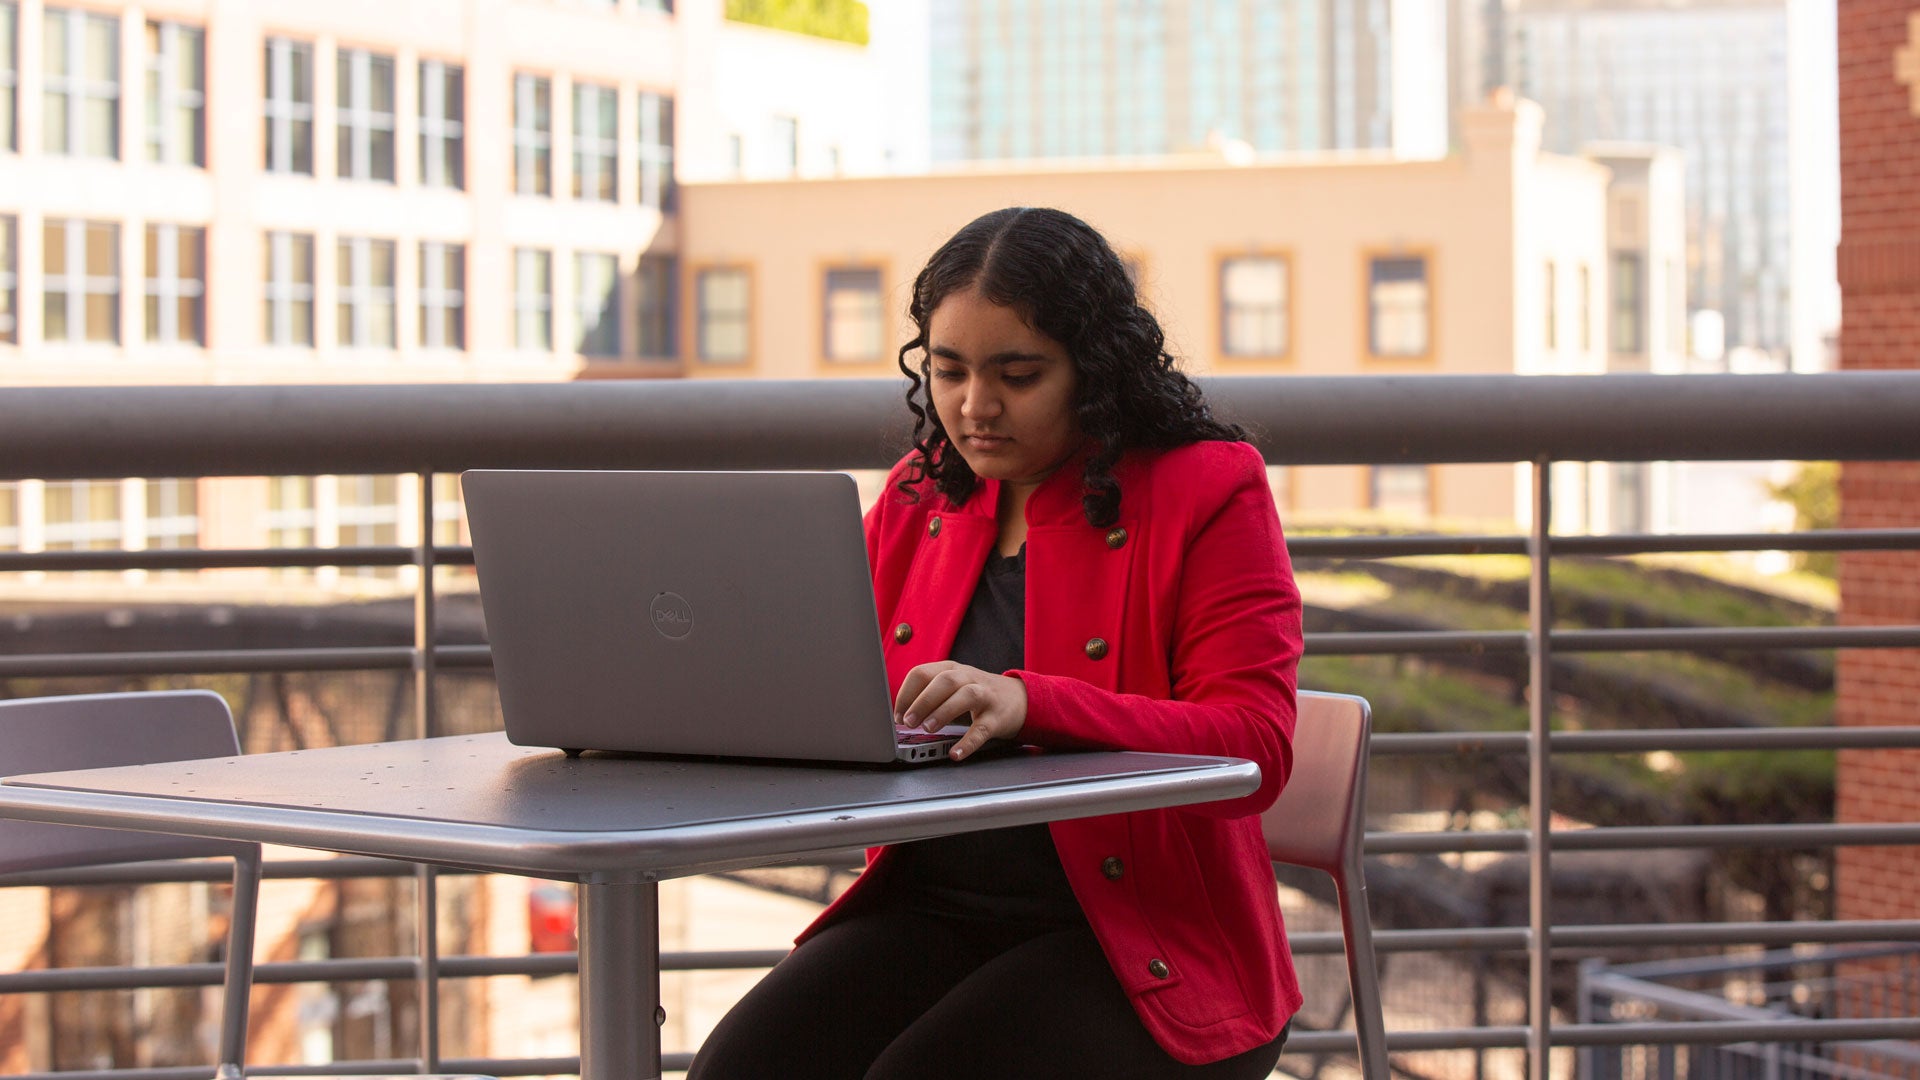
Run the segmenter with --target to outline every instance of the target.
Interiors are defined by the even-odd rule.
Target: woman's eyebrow
[[[986,362],[1004,365],[1019,362],[1028,362],[1043,363],[1048,361],[1049,357],[1039,353],[1016,350],[1004,350],[988,356]],[[956,350],[948,346],[936,345],[929,350],[932,355],[966,364],[966,358]]]

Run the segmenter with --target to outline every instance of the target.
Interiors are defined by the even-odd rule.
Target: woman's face
[[[1013,308],[992,303],[971,287],[945,297],[929,318],[930,393],[935,410],[952,443],[976,475],[1011,483],[1018,489],[1035,487],[1077,450],[1082,439],[1071,408],[1078,377],[1070,356],[1059,342],[1029,326]]]

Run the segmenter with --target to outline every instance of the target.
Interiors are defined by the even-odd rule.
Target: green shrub
[[[869,43],[868,8],[861,0],[726,0],[725,17],[729,20],[864,46]]]

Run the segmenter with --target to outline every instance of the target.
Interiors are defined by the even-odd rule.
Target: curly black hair
[[[905,399],[916,420],[913,432],[914,459],[897,486],[911,498],[927,477],[956,506],[973,494],[978,478],[953,446],[926,390],[931,371],[927,349],[931,315],[949,295],[973,287],[988,301],[1015,309],[1030,326],[1065,346],[1079,378],[1072,406],[1080,429],[1094,446],[1085,466],[1084,512],[1089,523],[1102,528],[1117,522],[1122,491],[1111,470],[1125,451],[1145,448],[1166,449],[1204,440],[1245,440],[1246,431],[1213,417],[1198,386],[1176,367],[1157,319],[1140,304],[1133,277],[1102,235],[1077,217],[1056,209],[1015,207],[992,212],[970,222],[940,247],[915,279],[909,311],[917,332],[899,351],[897,363],[910,382]]]

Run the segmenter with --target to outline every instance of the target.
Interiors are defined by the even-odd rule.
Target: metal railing
[[[1753,922],[1556,926],[1550,875],[1552,852],[1760,846],[1826,847],[1920,843],[1920,823],[1549,828],[1553,760],[1560,755],[1658,751],[1920,748],[1920,727],[1554,731],[1552,677],[1556,655],[1606,651],[1920,648],[1920,626],[1552,630],[1551,577],[1554,557],[1689,551],[1920,550],[1920,528],[1674,536],[1556,536],[1551,533],[1554,461],[1920,460],[1920,373],[1855,373],[1811,376],[1222,378],[1207,382],[1216,409],[1244,425],[1274,465],[1528,462],[1532,526],[1526,536],[1372,536],[1295,538],[1293,556],[1374,559],[1440,554],[1523,554],[1530,562],[1526,631],[1343,632],[1311,635],[1312,656],[1470,653],[1527,655],[1528,731],[1375,735],[1374,755],[1525,755],[1528,767],[1527,828],[1368,835],[1369,855],[1525,851],[1530,895],[1526,926],[1380,931],[1381,953],[1524,953],[1528,959],[1527,1024],[1390,1033],[1390,1051],[1524,1047],[1533,1076],[1547,1076],[1553,1046],[1775,1044],[1920,1038],[1916,1017],[1552,1024],[1552,966],[1556,958],[1605,947],[1830,944],[1916,939],[1920,920]],[[417,473],[427,493],[434,475],[472,468],[885,468],[906,444],[900,385],[888,379],[361,387],[21,388],[0,393],[0,479]],[[412,547],[190,551],[0,553],[0,572],[346,565],[418,567],[412,646],[0,656],[0,677],[391,669],[412,671],[416,735],[436,733],[436,673],[488,664],[485,646],[436,645],[435,566],[470,563],[471,551],[424,542]],[[436,1061],[437,978],[571,970],[572,957],[435,957],[430,935],[419,957],[262,966],[261,982],[419,976],[427,1036],[421,1064],[514,1075],[577,1069],[575,1059]],[[129,987],[217,982],[212,966],[0,975],[0,991],[87,985]],[[373,859],[270,864],[268,876],[404,872]],[[666,955],[665,969],[767,966],[779,951]],[[1288,1053],[1349,1051],[1348,1034],[1297,1032]],[[1338,953],[1338,934],[1294,934],[1298,954]],[[143,882],[203,873],[191,866],[140,870]],[[434,536],[432,498],[423,498],[419,536]],[[420,871],[422,911],[433,910],[433,874]],[[95,880],[70,873],[41,883]]]

